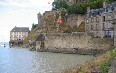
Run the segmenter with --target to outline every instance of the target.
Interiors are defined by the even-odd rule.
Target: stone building
[[[107,4],[105,1],[103,4],[103,8],[97,9],[93,9],[89,10],[91,8],[88,8],[88,12],[87,13],[85,19],[85,29],[88,34],[94,36],[94,37],[107,38],[113,38],[114,36],[114,24],[116,20],[116,2],[110,3],[112,4]]]
[[[10,44],[14,45],[12,44],[17,45],[19,44],[19,41],[21,45],[22,44],[24,39],[27,37],[30,30],[29,31],[29,27],[17,27],[15,26],[10,32]]]

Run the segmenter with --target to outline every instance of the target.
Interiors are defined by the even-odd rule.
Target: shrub
[[[116,49],[113,50],[112,51],[111,49],[110,54],[113,58],[116,57]]]
[[[109,67],[108,68],[109,62],[107,61],[103,61],[105,62],[101,65],[102,73],[108,73]]]

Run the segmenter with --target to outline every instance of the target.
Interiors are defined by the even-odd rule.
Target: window
[[[99,18],[97,16],[96,18],[96,22],[99,22]]]
[[[100,30],[99,29],[99,25],[97,23],[96,25],[96,31]]]
[[[103,23],[105,20],[105,16],[103,16]]]
[[[88,25],[89,22],[87,18],[86,22]]]
[[[94,12],[92,12],[92,16],[94,16]]]
[[[108,12],[108,9],[106,7],[105,11]]]
[[[109,21],[108,28],[111,28],[112,27],[112,23],[110,22]]]
[[[114,11],[114,7],[111,7],[111,10]]]
[[[92,17],[91,20],[92,24],[94,20]]]
[[[89,30],[89,26],[87,24],[86,29],[87,30]]]
[[[91,30],[93,30],[93,26],[91,24]]]
[[[103,29],[105,29],[105,24],[103,22]]]

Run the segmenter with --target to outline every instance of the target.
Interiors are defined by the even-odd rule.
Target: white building
[[[27,37],[30,30],[29,31],[29,27],[17,27],[15,26],[10,32],[10,41],[22,40],[20,41],[22,41]]]

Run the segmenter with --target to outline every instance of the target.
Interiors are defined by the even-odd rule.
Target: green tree
[[[37,27],[37,24],[34,24],[33,22],[32,26],[31,30],[32,30]]]
[[[69,6],[68,7],[67,0],[56,0],[58,1],[54,1],[52,5],[53,5],[53,7],[57,9],[64,8],[66,9],[69,14],[85,14],[87,12],[87,8],[88,6],[92,9],[97,9],[102,8],[103,4],[104,1],[108,3],[110,3],[116,0],[90,0],[86,3],[79,3]]]
[[[87,4],[81,4],[83,3],[79,4],[75,4],[69,7],[67,10],[69,14],[85,14],[87,9]]]
[[[58,1],[54,1],[52,4],[53,8],[54,8],[58,9],[63,8],[67,9],[68,7],[67,1],[65,0],[56,0]]]

